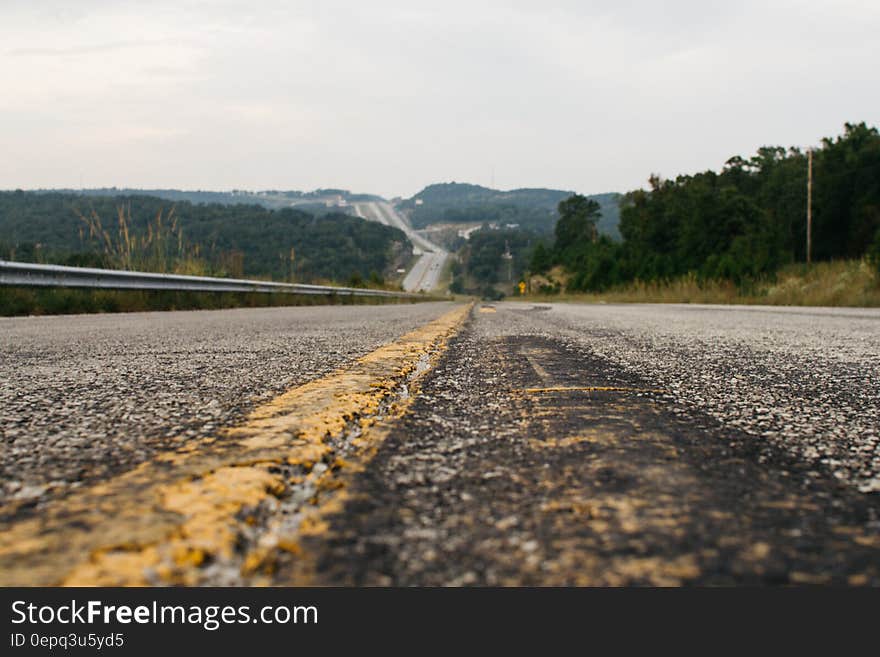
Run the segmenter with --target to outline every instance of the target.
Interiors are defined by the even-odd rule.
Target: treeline
[[[635,280],[656,281],[692,274],[701,280],[731,280],[739,285],[773,273],[781,266],[806,260],[806,213],[807,153],[797,148],[764,147],[748,160],[738,156],[729,159],[720,174],[712,171],[666,180],[652,175],[649,189],[628,193],[621,201],[620,231],[624,241],[617,243],[598,235],[595,227],[601,214],[599,206],[579,195],[562,203],[553,246],[535,248],[531,263],[532,272],[545,272],[555,265],[562,265],[571,276],[568,289],[598,291]],[[825,139],[813,155],[813,261],[860,258],[880,247],[880,135],[876,127],[846,123],[844,135]]]
[[[87,197],[71,193],[0,192],[0,258],[73,265],[120,266],[133,249],[144,248],[143,257],[156,255],[156,244],[161,242],[166,269],[169,249],[175,263],[188,262],[188,270],[201,267],[204,273],[304,281],[330,280],[343,282],[371,280],[378,283],[406,257],[406,236],[398,229],[338,213],[319,217],[293,209],[270,210],[257,205],[239,205],[175,203],[149,196]]]
[[[484,226],[481,230],[474,232],[458,254],[458,259],[453,265],[452,271],[453,277],[449,290],[457,294],[465,293],[476,294],[488,298],[500,298],[518,284],[528,266],[530,254],[540,238],[536,233],[520,229],[492,230]]]
[[[58,193],[94,197],[150,196],[176,202],[186,201],[195,204],[210,204],[215,203],[227,205],[243,204],[248,205],[260,205],[273,209],[288,207],[293,200],[299,205],[310,205],[313,200],[315,206],[323,207],[326,199],[336,197],[352,202],[382,200],[378,196],[367,194],[355,194],[347,190],[331,188],[314,190],[308,192],[289,190],[262,190],[258,191],[244,190],[219,191],[203,190],[184,190],[171,188],[145,189],[109,187],[107,188],[33,190],[37,193]]]
[[[502,229],[515,227],[551,236],[558,217],[557,210],[558,203],[573,193],[568,191],[540,188],[526,188],[504,191],[471,184],[453,182],[429,185],[413,197],[400,203],[399,207],[408,213],[412,225],[418,229],[432,224],[491,223]],[[617,224],[618,218],[617,211],[618,195],[611,193],[590,196],[602,206],[603,214],[599,227],[600,232],[618,239]]]

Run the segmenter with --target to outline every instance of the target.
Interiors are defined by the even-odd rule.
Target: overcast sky
[[[129,186],[197,189],[306,189],[335,187],[407,197],[431,182],[467,181],[497,187],[545,186],[592,193],[640,188],[652,171],[668,176],[719,167],[732,154],[748,155],[763,144],[807,146],[841,131],[844,121],[880,122],[880,3],[876,0],[628,2],[624,0],[457,1],[133,0],[0,0],[0,188]]]

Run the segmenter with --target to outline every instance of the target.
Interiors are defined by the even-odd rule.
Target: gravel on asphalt
[[[2,504],[17,513],[34,509],[67,491],[133,467],[165,448],[177,448],[182,442],[208,435],[218,428],[236,424],[251,408],[290,388],[326,374],[444,313],[450,306],[446,303],[363,306],[324,306],[17,318],[0,319],[0,475]]]

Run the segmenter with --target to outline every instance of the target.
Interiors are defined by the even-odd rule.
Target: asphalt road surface
[[[605,306],[501,304],[478,312],[428,379],[416,404],[387,440],[357,485],[349,508],[332,521],[329,540],[316,541],[320,584],[604,584],[880,584],[880,515],[878,429],[880,425],[880,314],[876,311],[783,310],[678,306]]]
[[[404,232],[410,240],[419,258],[405,277],[403,283],[404,290],[409,292],[430,291],[436,288],[445,263],[449,255],[443,248],[431,242],[412,228],[407,220],[387,202],[364,202],[355,205],[355,211],[362,217],[398,228]]]
[[[76,488],[133,467],[165,449],[240,421],[250,409],[290,388],[326,374],[440,315],[450,305],[432,303],[411,305],[332,306],[17,318],[0,318],[0,478],[5,508],[35,508]]]
[[[478,306],[438,353],[408,372],[422,372],[399,394],[400,414],[374,418],[346,434],[362,449],[323,459],[324,466],[297,463],[273,499],[246,519],[253,550],[235,566],[212,570],[194,559],[202,575],[173,581],[216,584],[481,585],[880,584],[880,312],[874,310],[784,309],[706,306],[602,305],[504,303]],[[5,520],[9,528],[58,504],[75,488],[113,477],[160,450],[241,420],[244,408],[309,379],[319,386],[326,372],[450,310],[452,303],[407,306],[299,309],[6,320],[2,321],[2,422]]]

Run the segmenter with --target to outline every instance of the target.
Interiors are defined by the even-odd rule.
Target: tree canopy
[[[621,198],[621,244],[595,238],[589,229],[585,201],[574,196],[560,204],[560,225],[552,251],[534,252],[531,264],[532,271],[545,271],[554,264],[562,264],[572,275],[569,288],[595,291],[636,279],[645,281],[667,279],[691,273],[703,279],[727,279],[740,283],[775,272],[781,265],[805,261],[807,156],[800,148],[763,147],[752,158],[731,157],[720,172],[708,171],[667,180],[652,174],[648,188],[632,191]],[[864,257],[880,234],[880,132],[864,123],[847,123],[841,136],[825,139],[814,153],[813,260],[825,260]]]
[[[341,214],[330,214],[320,217],[294,209],[271,210],[257,205],[194,204],[183,201],[174,203],[151,196],[110,196],[90,197],[69,193],[16,192],[0,192],[0,257],[14,257],[20,260],[99,264],[106,261],[103,238],[85,225],[78,215],[98,217],[103,228],[113,235],[117,232],[118,207],[129,210],[126,229],[133,235],[144,235],[156,230],[155,218],[174,209],[175,227],[174,238],[191,245],[190,253],[206,262],[208,270],[215,273],[287,279],[291,276],[300,281],[328,280],[345,281],[355,275],[364,280],[379,277],[395,267],[407,252],[407,237],[396,228]]]

